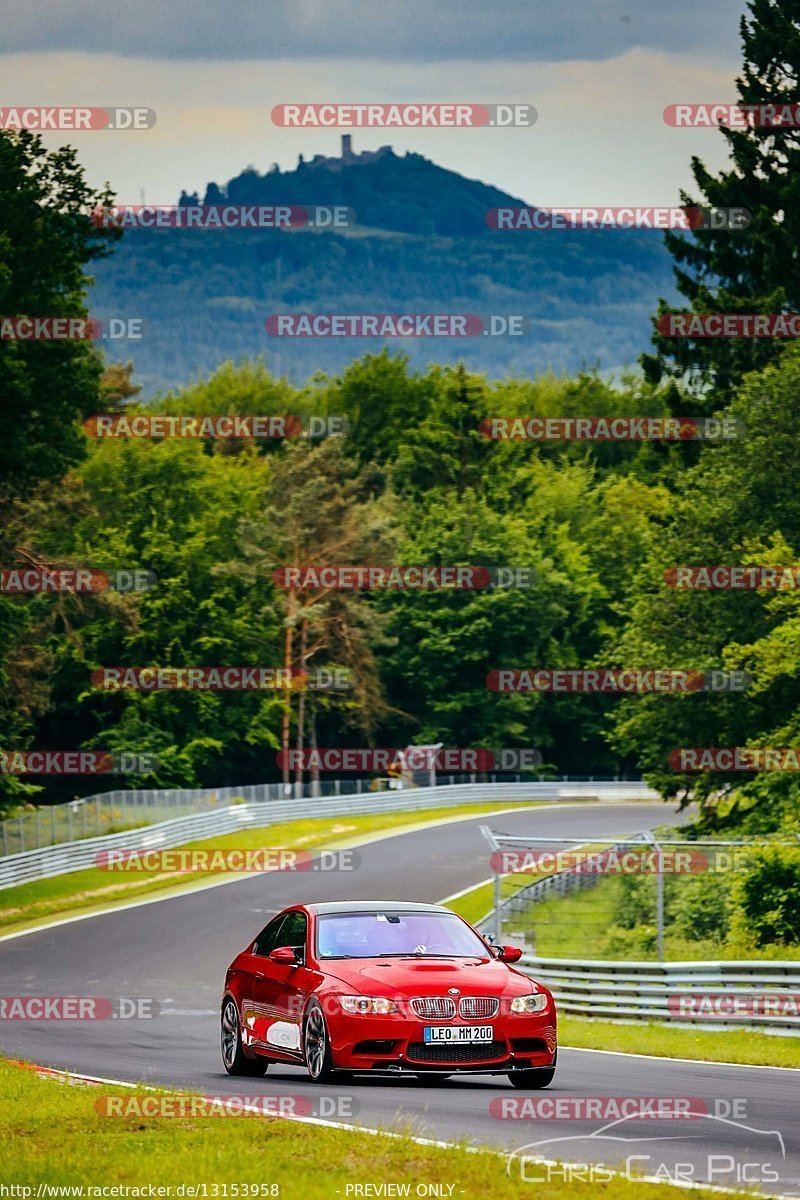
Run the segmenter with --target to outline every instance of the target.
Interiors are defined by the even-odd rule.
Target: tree
[[[669,754],[678,747],[793,746],[800,742],[800,607],[797,590],[680,590],[666,585],[665,571],[678,565],[792,565],[800,554],[800,498],[795,484],[794,451],[800,426],[800,347],[789,347],[777,362],[746,378],[727,411],[748,431],[743,440],[703,449],[698,464],[686,472],[667,512],[654,512],[643,566],[630,580],[621,633],[609,632],[615,656],[621,663],[704,670],[714,668],[749,671],[753,681],[746,691],[638,697],[623,701],[613,716],[613,743],[618,750],[634,755],[652,782],[666,795],[706,801],[708,822],[731,818],[754,805],[753,828],[774,829],[800,812],[800,789],[792,772],[748,775],[721,772],[681,773],[669,768]],[[731,794],[722,806],[714,799],[719,792]]]
[[[97,229],[88,216],[94,205],[110,203],[110,194],[91,191],[70,148],[47,152],[38,135],[0,131],[0,321],[22,317],[87,317],[85,265],[106,253],[117,232]],[[91,341],[16,340],[0,336],[0,560],[13,562],[18,538],[25,538],[18,505],[41,485],[55,483],[84,453],[85,442],[79,419],[97,410],[102,361]],[[46,702],[46,686],[34,677],[45,669],[38,607],[0,595],[0,747],[23,747],[34,721]],[[0,778],[0,800],[29,792],[31,785],[7,776]]]
[[[110,204],[111,194],[94,192],[87,185],[71,147],[46,152],[39,137],[28,132],[14,133],[0,131],[0,314],[4,317],[86,317],[87,263],[107,253],[118,231],[96,228],[89,217],[93,206]],[[80,419],[97,410],[102,361],[90,340],[55,341],[0,339],[0,506],[17,494],[30,494],[40,480],[58,480],[84,453],[85,440],[80,428]]]
[[[273,456],[271,477],[259,515],[242,523],[239,541],[246,574],[260,584],[288,568],[380,563],[390,557],[393,540],[390,506],[386,497],[376,501],[370,494],[371,471],[359,472],[340,438],[328,438],[318,446],[305,442],[286,446],[279,456]],[[381,643],[381,614],[363,593],[312,586],[272,587],[275,604],[283,616],[283,667],[307,672],[318,665],[343,666],[351,673],[352,689],[345,704],[356,722],[369,736],[383,707],[374,652]],[[284,785],[289,783],[288,753],[290,742],[293,695],[298,696],[295,726],[298,751],[304,749],[306,730],[306,688],[284,691],[281,741]],[[312,716],[326,704],[321,694],[312,705]],[[298,767],[297,781],[302,782],[302,770]]]
[[[100,383],[100,400],[104,412],[119,412],[124,410],[132,399],[141,393],[142,388],[134,383],[132,378],[134,367],[134,363],[130,361],[126,364],[118,363],[107,366],[103,372]]]
[[[800,311],[800,129],[795,122],[738,129],[721,127],[732,157],[731,167],[715,177],[696,156],[692,161],[693,175],[703,203],[716,208],[745,208],[753,217],[747,230],[702,230],[688,237],[668,232],[665,241],[674,258],[677,287],[693,313],[771,313]],[[740,105],[788,105],[796,114],[800,76],[800,0],[748,0],[749,14],[740,20],[745,65],[737,84]],[[655,332],[656,353],[641,359],[648,378],[657,380],[666,375],[679,380],[686,376],[699,403],[706,393],[705,407],[708,412],[751,370],[758,369],[781,354],[782,342],[768,338],[671,338]],[[679,311],[661,300],[658,317]],[[699,202],[682,192],[682,203],[694,206]]]

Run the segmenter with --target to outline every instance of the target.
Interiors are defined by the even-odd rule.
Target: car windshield
[[[332,914],[320,916],[318,922],[318,953],[320,958],[431,957],[453,958],[468,957],[489,957],[489,951],[472,930],[455,915],[423,912],[387,912]]]

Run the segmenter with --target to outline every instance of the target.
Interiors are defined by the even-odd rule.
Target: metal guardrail
[[[0,857],[51,845],[118,832],[179,817],[226,807],[235,802],[270,803],[289,798],[300,799],[313,796],[325,798],[353,795],[389,790],[388,781],[377,779],[336,779],[319,780],[312,784],[290,784],[288,795],[282,782],[212,788],[141,789],[116,790],[22,811],[0,820]],[[493,774],[486,778],[437,775],[434,786],[443,787],[469,783],[521,782],[519,775],[504,775],[501,781]],[[565,783],[594,783],[594,776],[554,779],[532,779],[528,781],[555,786]],[[604,784],[616,781],[598,780]]]
[[[501,898],[500,875],[495,871],[495,906],[474,925],[483,934],[491,933],[496,941],[501,941],[503,924],[506,917],[527,912],[533,904],[555,897],[563,897],[573,893],[595,887],[603,876],[597,874],[582,872],[574,868],[566,868],[547,875],[515,890],[511,895]],[[512,838],[496,835],[486,826],[481,826],[481,832],[494,850],[503,843],[514,842],[527,844],[532,839]],[[640,847],[644,842],[645,834],[636,834],[624,841],[609,843],[609,850],[621,853],[632,847]],[[571,844],[572,853],[581,853],[589,843]]]
[[[715,1030],[734,1028],[758,1030],[800,1037],[800,961],[747,960],[676,962],[592,961],[546,958],[524,954],[519,964],[532,978],[550,988],[562,1012],[626,1022],[640,1020]]]
[[[222,809],[173,819],[113,834],[60,844],[0,857],[0,889],[93,867],[99,853],[113,849],[168,849],[190,842],[227,834],[245,828],[255,828],[303,818],[420,810],[472,803],[507,802],[540,800],[603,799],[608,801],[657,796],[639,782],[614,782],[605,784],[595,782],[460,784],[323,798],[288,799],[234,804]],[[239,797],[243,790],[229,789]]]

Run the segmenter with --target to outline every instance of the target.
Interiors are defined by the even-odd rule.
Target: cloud
[[[4,17],[3,52],[76,51],[166,59],[259,60],[329,58],[433,62],[448,60],[524,60],[540,62],[610,59],[638,48],[681,55],[738,55],[738,24],[745,0],[667,0],[508,0],[497,8],[483,0],[324,0],[233,0],[205,7],[192,0],[139,0],[134,4],[109,5],[98,0],[29,0]]]

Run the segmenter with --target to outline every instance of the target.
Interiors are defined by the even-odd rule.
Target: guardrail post
[[[663,853],[659,844],[654,835],[649,831],[642,831],[641,836],[645,841],[653,846],[656,853],[656,914],[657,936],[657,958],[659,962],[664,962],[664,895],[663,872]]]
[[[21,814],[19,817],[19,828],[20,850],[23,851],[25,850],[24,832],[24,826],[23,817]]]

